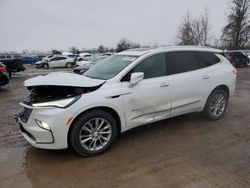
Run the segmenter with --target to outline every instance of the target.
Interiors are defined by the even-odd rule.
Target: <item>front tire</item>
[[[217,120],[223,117],[227,109],[228,101],[229,96],[228,95],[225,91],[226,90],[218,89],[217,89],[210,94],[208,98],[204,109],[203,112],[205,116],[208,120]]]
[[[80,116],[72,126],[73,126],[69,136],[71,146],[76,152],[82,156],[92,156],[100,154],[104,152],[109,149],[109,147],[113,144],[117,137],[118,131],[117,127],[117,123],[113,116],[109,113],[105,111],[101,110],[95,110],[86,113]]]
[[[72,66],[72,64],[68,62],[67,64],[66,62],[66,68],[71,68]]]
[[[48,69],[49,67],[49,66],[46,62],[43,66],[44,69]]]

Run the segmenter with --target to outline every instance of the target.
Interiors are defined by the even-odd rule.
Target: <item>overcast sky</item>
[[[122,37],[144,45],[152,45],[156,44],[161,45],[175,44],[178,27],[181,23],[185,14],[189,11],[193,16],[197,16],[203,11],[206,6],[210,8],[210,25],[212,38],[219,37],[221,33],[221,29],[225,23],[226,17],[226,11],[228,8],[228,0],[104,0],[7,0],[0,0],[0,51],[12,50],[21,51],[24,49],[33,50],[49,50],[54,49],[65,50],[74,45],[80,49],[97,47],[102,44],[109,47],[115,46]]]

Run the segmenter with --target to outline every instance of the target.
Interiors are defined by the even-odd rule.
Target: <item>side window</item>
[[[64,57],[58,57],[57,61],[58,60],[64,60],[68,58]]]
[[[60,57],[55,57],[51,59],[51,61],[55,61],[60,60]]]
[[[166,74],[166,65],[165,56],[163,52],[162,54],[160,54],[154,55],[146,59],[141,62],[135,67],[133,68],[132,72],[144,72],[144,79],[158,77],[165,76]]]
[[[193,52],[185,51],[179,51],[177,52],[168,52],[166,53],[167,69],[167,73],[168,75],[181,73],[196,70],[202,68],[199,62]]]
[[[202,64],[204,64],[205,67],[213,65],[219,63],[221,61],[214,53],[210,52],[196,52],[198,55],[200,59]]]

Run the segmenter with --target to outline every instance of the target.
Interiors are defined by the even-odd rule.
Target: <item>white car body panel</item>
[[[233,67],[224,56],[218,55],[222,62],[208,67],[188,72],[166,76],[148,79],[144,79],[132,88],[128,82],[120,82],[121,78],[125,75],[135,66],[143,60],[155,54],[159,53],[175,51],[188,51],[193,50],[220,53],[223,51],[208,48],[190,47],[165,47],[167,48],[150,49],[142,51],[138,50],[121,52],[117,55],[136,55],[140,56],[114,77],[108,80],[93,79],[80,75],[69,73],[53,73],[46,76],[39,76],[25,81],[24,84],[27,87],[48,85],[55,86],[93,87],[102,85],[100,88],[89,93],[82,94],[79,100],[66,109],[53,108],[49,109],[34,109],[27,123],[21,123],[26,130],[35,134],[43,133],[39,129],[34,133],[32,127],[36,126],[34,118],[49,124],[54,137],[54,142],[50,144],[43,144],[31,142],[26,138],[33,146],[41,148],[54,149],[61,149],[69,147],[67,142],[68,132],[71,125],[67,125],[69,118],[75,119],[81,114],[87,110],[95,108],[104,107],[112,109],[118,114],[120,121],[120,128],[122,133],[132,128],[145,124],[187,113],[194,112],[198,112],[202,111],[209,95],[218,86],[223,85],[229,88],[230,97],[234,96],[236,84],[236,76],[233,72]],[[49,140],[48,132],[43,136],[38,136],[43,142],[47,135]]]
[[[43,61],[38,61],[33,64],[35,65],[39,65],[45,62]]]
[[[66,86],[85,87],[94,87],[102,84],[106,81],[103,80],[93,79],[83,76],[77,74],[67,73],[57,72],[59,73],[51,73],[45,76],[39,76],[29,79],[24,82],[24,86],[26,87],[37,86],[49,85],[60,86]]]
[[[128,127],[130,128],[134,127],[148,123],[155,122],[155,121],[168,118],[170,116],[171,102],[171,98],[170,91],[169,87],[165,87],[166,81],[165,83],[166,77],[161,77],[157,78],[147,79],[143,80],[133,87],[130,87],[128,82],[122,82],[122,90],[125,95],[122,95],[122,99],[126,120],[128,123]]]

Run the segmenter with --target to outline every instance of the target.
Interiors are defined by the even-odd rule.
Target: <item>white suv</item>
[[[35,147],[49,149],[62,149],[72,146],[75,151],[84,156],[100,154],[109,148],[119,134],[135,127],[187,113],[198,112],[203,112],[206,117],[211,120],[216,120],[222,117],[227,109],[228,99],[235,94],[237,71],[223,55],[222,51],[210,48],[194,47],[167,47],[165,48],[128,50],[107,58],[102,62],[94,66],[82,75],[78,75],[70,73],[54,73],[29,79],[24,84],[31,92],[30,96],[25,99],[21,104],[24,108],[18,119],[24,137]]]

